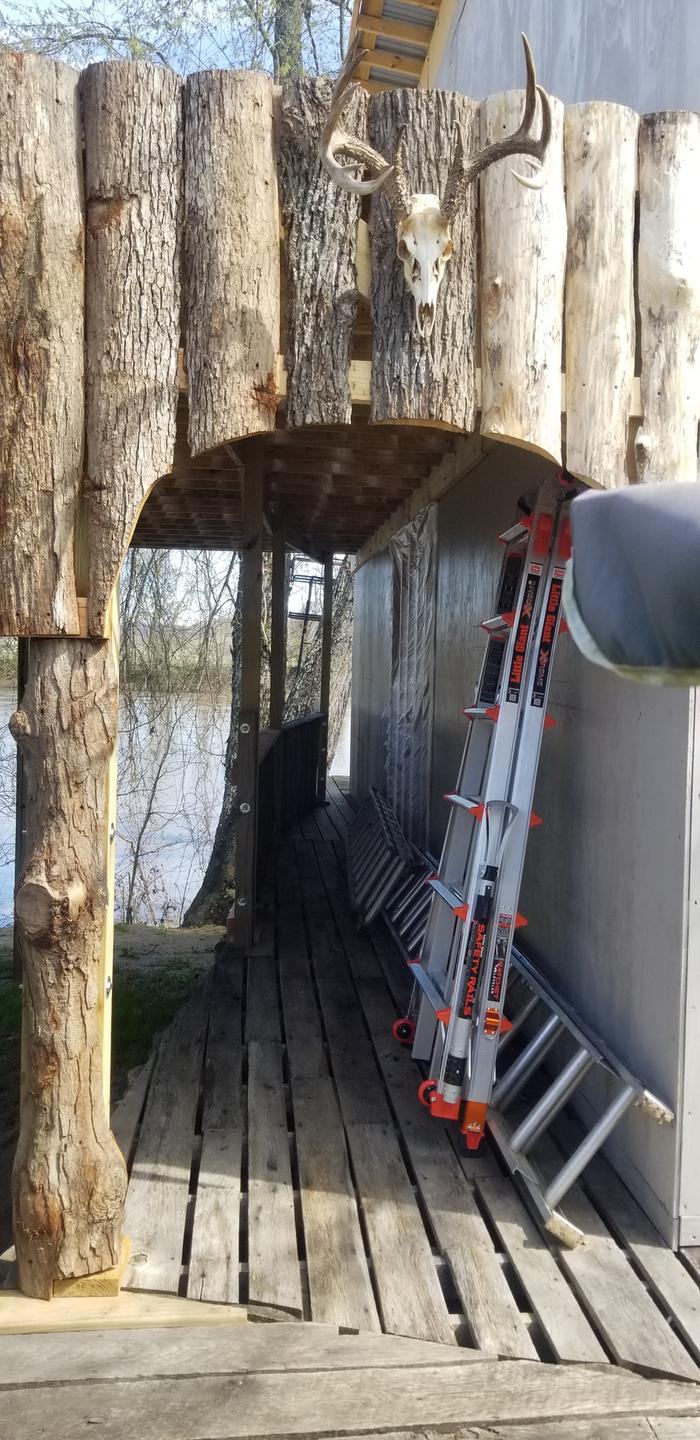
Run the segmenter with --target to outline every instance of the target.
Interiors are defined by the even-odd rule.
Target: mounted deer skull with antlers
[[[547,177],[545,165],[551,134],[551,111],[547,92],[537,84],[533,57],[527,37],[523,34],[527,79],[524,109],[520,126],[512,135],[484,147],[473,156],[466,158],[458,138],[442,201],[433,193],[410,193],[401,153],[403,130],[400,134],[392,164],[369,145],[340,128],[341,117],[360,84],[350,82],[351,70],[369,51],[350,53],[339,75],[332,97],[330,112],[321,137],[320,158],[327,173],[342,189],[363,197],[385,186],[397,224],[397,255],[403,264],[406,281],[414,298],[416,327],[421,337],[428,338],[434,328],[438,292],[446,266],[453,252],[452,223],[464,190],[490,165],[507,157],[523,154],[533,168],[529,175],[512,172],[520,184],[532,189],[542,188]],[[539,93],[542,112],[541,133],[537,139],[529,133],[535,117]],[[367,179],[356,177],[357,170],[370,172]],[[347,157],[343,164],[338,156]]]

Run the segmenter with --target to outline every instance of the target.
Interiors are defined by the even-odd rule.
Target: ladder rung
[[[471,719],[485,719],[492,723],[497,722],[500,707],[496,704],[486,707],[478,705],[466,708],[462,713],[467,717]]]
[[[444,799],[455,806],[465,810],[477,819],[483,818],[484,806],[482,801],[477,797],[464,797],[456,792],[449,792],[444,795]]]
[[[428,878],[428,883],[431,889],[452,909],[455,914],[461,914],[466,911],[465,899],[450,887],[442,882],[438,876]]]
[[[444,1012],[449,1008],[448,1003],[419,960],[408,962],[414,980],[425,996],[435,1013]]]
[[[512,627],[514,619],[514,612],[506,612],[503,614],[492,617],[481,622],[481,628],[490,633],[507,633]]]
[[[525,539],[529,536],[532,524],[531,518],[529,521],[515,523],[505,531],[498,535],[498,539],[502,544],[509,545],[514,544]]]

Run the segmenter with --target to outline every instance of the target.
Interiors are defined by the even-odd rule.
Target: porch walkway
[[[587,1244],[570,1253],[546,1244],[488,1146],[469,1159],[453,1135],[417,1105],[418,1067],[391,1036],[392,1021],[406,1007],[406,970],[382,927],[358,934],[346,900],[342,840],[352,811],[332,780],[328,804],[297,826],[276,856],[262,905],[263,941],[245,961],[221,961],[165,1037],[155,1063],[117,1116],[121,1143],[134,1155],[125,1226],[134,1246],[127,1286],[260,1307],[272,1318],[311,1320],[348,1331],[383,1332],[453,1346],[473,1346],[501,1357],[560,1362],[615,1362],[654,1375],[700,1379],[700,1287],[686,1266],[663,1246],[635,1203],[603,1163],[564,1206],[587,1235]]]

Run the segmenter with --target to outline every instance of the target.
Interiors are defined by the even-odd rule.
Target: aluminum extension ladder
[[[499,537],[505,546],[495,616],[482,623],[488,637],[474,704],[465,712],[471,722],[455,791],[447,796],[451,806],[438,874],[410,874],[395,892],[382,894],[384,917],[407,955],[414,981],[410,1012],[394,1024],[394,1037],[413,1046],[414,1058],[428,1063],[428,1078],[419,1086],[419,1097],[437,1118],[459,1121],[469,1149],[477,1149],[487,1124],[509,1170],[520,1178],[542,1225],[564,1244],[575,1247],[584,1237],[558,1210],[557,1205],[633,1103],[660,1123],[672,1122],[673,1112],[641,1084],[597,1037],[578,1021],[513,941],[515,929],[526,923],[517,908],[529,829],[541,822],[532,809],[542,735],[550,723],[546,710],[554,648],[562,626],[562,586],[570,545],[568,503],[575,489],[564,474],[541,488],[534,511]],[[606,1072],[613,1098],[555,1174],[542,1178],[529,1153],[594,1066]],[[541,1085],[535,1099],[529,1099],[529,1086],[538,1077]],[[508,1110],[516,1112],[512,1125],[505,1117]],[[553,1075],[542,1072],[546,1060]]]
[[[413,1044],[414,1058],[428,1062],[429,1079],[420,1087],[420,1097],[440,1119],[459,1120],[469,1148],[476,1149],[483,1135],[494,1078],[498,1038],[507,1024],[503,1014],[513,933],[524,922],[517,905],[529,829],[540,821],[531,811],[542,735],[548,723],[546,708],[555,642],[563,621],[561,609],[564,566],[570,552],[568,501],[575,490],[566,474],[541,486],[534,511],[499,537],[505,548],[494,617],[483,621],[487,642],[474,704],[465,712],[471,722],[455,791],[446,796],[451,807],[438,873],[427,880],[433,896],[420,957],[412,961],[415,991],[410,1014],[417,1014]]]

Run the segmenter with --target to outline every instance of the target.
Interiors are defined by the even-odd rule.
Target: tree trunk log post
[[[521,187],[511,172],[515,169],[527,174],[526,157],[513,157],[488,167],[481,180],[481,310],[482,403],[481,434],[521,446],[561,462],[561,378],[563,311],[567,229],[563,182],[563,105],[551,97],[552,121],[548,180],[540,192]],[[524,92],[510,92],[486,98],[481,107],[481,145],[501,139],[519,126],[523,108]]]
[[[189,441],[193,456],[235,439],[274,430],[277,400],[275,378],[280,326],[280,278],[277,173],[273,128],[273,88],[271,78],[256,71],[205,71],[188,77],[185,92],[185,249],[186,271],[186,360],[189,379]]]
[[[94,636],[106,634],[111,596],[143,502],[157,480],[171,469],[174,456],[176,407],[178,395],[177,358],[180,330],[180,264],[182,157],[181,81],[170,71],[141,62],[106,62],[88,66],[81,83],[84,122],[87,189],[87,455],[86,488],[89,505],[89,633]]]
[[[287,567],[285,533],[279,521],[273,530],[272,547],[270,677],[270,729],[279,730],[283,724],[286,682],[287,608]]]
[[[422,339],[416,330],[414,302],[397,255],[396,221],[384,192],[373,195],[370,214],[372,269],[371,300],[373,330],[371,418],[372,422],[399,421],[438,425],[462,431],[473,430],[476,422],[477,186],[466,188],[452,224],[454,252],[446,267],[438,295],[435,325],[430,339]],[[372,97],[369,110],[370,143],[382,154],[392,158],[403,126],[402,152],[410,191],[443,195],[459,134],[467,157],[478,148],[478,105],[467,97],[448,92],[406,89],[390,90]]]
[[[698,478],[698,426],[700,419],[700,251],[697,210],[700,187],[700,115],[689,112],[667,112],[642,117],[639,140],[639,184],[640,206],[638,265],[638,291],[641,326],[641,389],[643,420],[634,445],[639,480],[643,482],[695,482]]]
[[[332,647],[334,569],[333,555],[328,555],[324,561],[321,660],[320,709],[322,715],[319,754],[319,763],[317,792],[319,801],[325,801],[327,780]]]
[[[248,949],[254,944],[257,836],[258,741],[260,706],[262,588],[263,522],[263,455],[259,453],[247,460],[243,480],[243,545],[241,561],[242,621],[240,709],[238,728],[237,778],[237,806],[235,892],[231,929],[234,944],[240,949]]]
[[[564,123],[568,238],[565,309],[566,361],[566,468],[575,475],[609,489],[628,483],[627,465],[629,418],[635,355],[635,321],[633,288],[635,205],[639,116],[620,105],[596,102],[566,107]]]
[[[288,429],[310,424],[350,424],[352,409],[349,379],[353,329],[357,311],[357,225],[361,211],[360,199],[339,189],[323,170],[318,156],[321,133],[329,112],[332,86],[328,79],[290,81],[283,90],[280,165],[280,192],[285,241],[284,257],[286,302],[285,361],[287,376],[286,415]],[[366,139],[368,97],[363,91],[352,100],[343,122],[352,133]]]
[[[86,640],[43,639],[31,642],[25,692],[10,725],[23,757],[27,807],[27,831],[24,861],[16,889],[16,923],[22,938],[24,970],[20,1133],[12,1180],[14,1227],[19,1286],[28,1295],[50,1299],[54,1281],[101,1272],[117,1264],[126,1180],[125,1165],[110,1131],[103,1090],[103,1062],[99,987],[106,900],[104,810],[108,768],[115,743],[117,716],[117,681],[109,643]]]
[[[80,632],[73,558],[73,537],[81,484],[84,411],[84,203],[76,72],[53,60],[10,52],[0,55],[0,253],[0,517],[0,635],[45,636]]]

